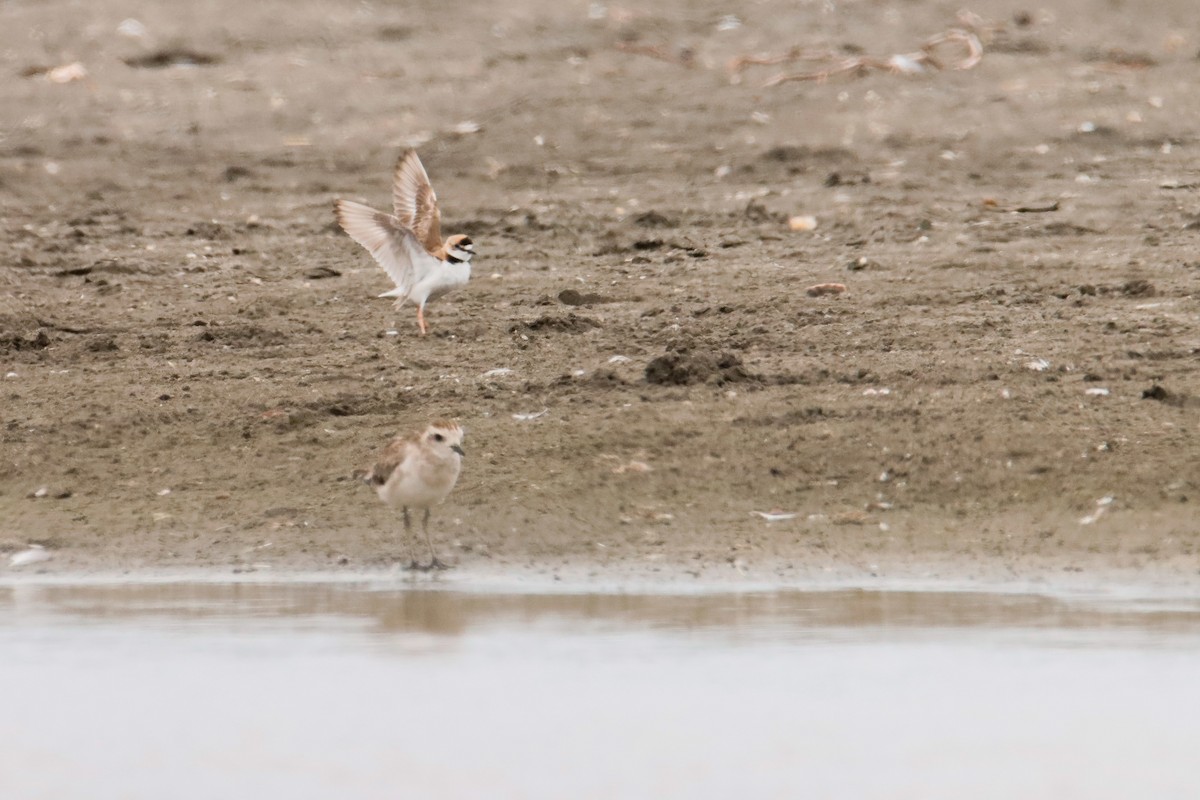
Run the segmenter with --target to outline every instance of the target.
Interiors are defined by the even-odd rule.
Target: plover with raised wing
[[[455,234],[442,241],[438,201],[426,172],[415,150],[410,149],[398,161],[393,178],[393,215],[353,201],[339,200],[335,202],[335,214],[339,224],[352,238],[366,249],[393,280],[395,288],[378,296],[397,298],[396,308],[409,301],[417,305],[417,321],[422,336],[428,332],[423,310],[428,302],[468,282],[471,272],[470,261],[474,253],[474,244],[467,235]]]

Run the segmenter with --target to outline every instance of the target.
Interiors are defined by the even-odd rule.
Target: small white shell
[[[770,512],[752,511],[751,514],[756,515],[768,522],[773,522],[789,520],[797,517],[798,513],[778,512]]]
[[[926,72],[926,68],[917,60],[905,54],[893,54],[887,61],[888,67],[900,74],[907,75],[914,75]]]
[[[116,29],[117,33],[125,37],[138,39],[143,38],[147,35],[147,30],[144,24],[135,18],[127,18],[120,23]]]
[[[9,563],[12,568],[19,568],[25,566],[50,560],[52,555],[39,545],[31,545],[28,549],[15,553],[10,556]]]
[[[81,62],[73,62],[68,64],[62,65],[49,70],[46,74],[47,79],[54,83],[63,84],[79,80],[86,78],[88,74],[86,69]]]
[[[1094,512],[1079,519],[1079,525],[1091,525],[1100,519],[1109,509],[1115,498],[1112,496],[1105,496],[1096,501],[1097,508]]]

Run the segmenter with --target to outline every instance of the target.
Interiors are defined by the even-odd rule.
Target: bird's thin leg
[[[406,505],[403,509],[403,516],[405,527],[405,536],[410,555],[410,562],[406,569],[416,569],[418,565],[413,546],[414,538],[412,533],[410,516],[408,508]]]
[[[449,566],[442,562],[437,558],[428,529],[428,523],[430,516],[430,509],[426,507],[423,519],[423,530],[425,534],[431,555],[430,569],[447,569]]]
[[[423,306],[419,305],[417,315],[419,328],[421,335],[427,335],[427,328],[424,317],[423,310]]]

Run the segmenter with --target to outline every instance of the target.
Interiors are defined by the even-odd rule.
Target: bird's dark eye
[[[460,246],[469,247],[473,245],[472,240],[468,237],[464,237],[460,242]]]
[[[444,442],[444,436],[439,433],[434,433],[432,437],[434,441],[439,442]]]

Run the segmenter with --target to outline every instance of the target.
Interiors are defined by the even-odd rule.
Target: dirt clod
[[[652,228],[671,228],[678,227],[678,221],[654,210],[637,215],[633,220],[635,224],[641,227]]]
[[[581,333],[601,326],[596,320],[571,313],[565,316],[555,315],[544,315],[533,320],[513,327],[512,331],[523,329],[534,332]]]
[[[582,293],[574,289],[567,289],[560,292],[557,297],[559,302],[565,305],[572,306],[586,306],[614,302],[611,298],[605,296],[597,293]]]
[[[1153,284],[1143,278],[1129,281],[1122,285],[1121,289],[1121,293],[1129,297],[1148,297],[1156,294],[1156,290]]]
[[[129,67],[158,69],[175,66],[205,66],[220,63],[220,57],[214,54],[201,52],[185,47],[171,47],[158,50],[141,55],[122,59]]]
[[[645,378],[648,384],[684,386],[698,384],[723,385],[729,383],[739,383],[755,379],[744,369],[741,359],[735,354],[728,352],[717,353],[703,352],[671,352],[650,360],[645,369]]]
[[[1160,385],[1156,384],[1142,392],[1142,398],[1159,401],[1166,401],[1170,396],[1166,389]]]
[[[39,350],[46,348],[51,344],[51,340],[44,330],[38,330],[36,334],[27,337],[18,333],[8,333],[0,335],[0,352],[6,351]]]

